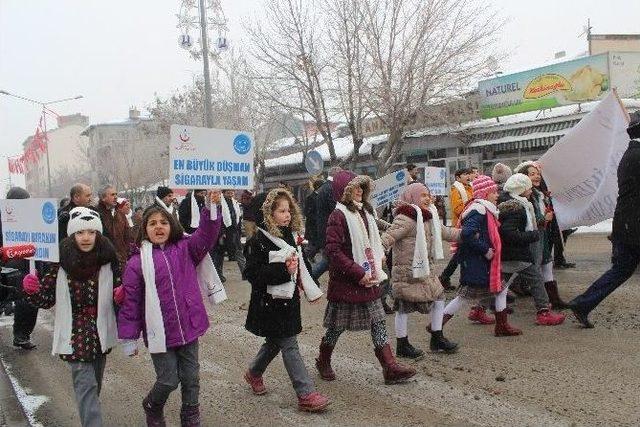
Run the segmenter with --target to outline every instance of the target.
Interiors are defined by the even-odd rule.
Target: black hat
[[[170,188],[163,186],[159,186],[157,189],[156,194],[159,199],[162,199],[173,192]]]
[[[11,189],[7,192],[6,198],[9,199],[26,199],[30,198],[30,194],[25,189],[16,186],[16,187],[9,188]]]
[[[630,122],[627,130],[628,136],[632,139],[640,138],[640,109],[631,114],[630,115]]]

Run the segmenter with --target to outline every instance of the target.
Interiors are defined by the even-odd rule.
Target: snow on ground
[[[41,395],[35,395],[31,394],[29,389],[22,387],[17,378],[12,373],[12,366],[3,358],[0,352],[0,362],[3,366],[6,373],[11,383],[17,398],[21,405],[29,421],[29,425],[33,427],[43,427],[43,425],[36,420],[35,415],[40,406],[49,401],[49,397]],[[11,327],[13,324],[13,316],[0,316],[0,327]]]

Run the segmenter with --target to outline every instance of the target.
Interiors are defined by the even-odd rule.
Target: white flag
[[[574,127],[570,130],[550,149],[538,160],[542,167],[542,173],[551,193],[556,217],[562,230],[578,226],[589,226],[613,217],[617,198],[618,187],[617,182],[617,168],[621,158],[628,146],[629,138],[626,132],[630,118],[614,90],[609,95],[604,99]]]

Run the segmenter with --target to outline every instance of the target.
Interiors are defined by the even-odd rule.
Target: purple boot
[[[183,403],[180,414],[181,426],[184,427],[201,427],[200,419],[199,404],[193,405],[184,405]]]
[[[142,402],[143,409],[146,415],[146,423],[148,427],[166,427],[166,424],[163,412],[164,404],[157,404],[152,401],[148,395]]]

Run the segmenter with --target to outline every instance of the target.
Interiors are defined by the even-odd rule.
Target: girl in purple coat
[[[199,402],[199,383],[198,338],[205,334],[209,326],[208,318],[201,293],[199,281],[203,270],[200,265],[218,239],[221,223],[221,212],[216,220],[212,220],[209,208],[205,206],[201,211],[199,226],[191,236],[184,236],[182,228],[173,217],[163,208],[152,206],[145,212],[137,239],[140,251],[132,256],[128,262],[123,277],[123,284],[126,296],[118,314],[118,334],[120,339],[125,340],[125,354],[137,355],[137,341],[141,333],[149,349],[156,373],[157,381],[143,402],[148,426],[165,426],[163,408],[171,392],[181,385],[182,405],[180,416],[182,426],[200,426]],[[221,195],[220,191],[208,191],[207,202],[219,205]]]

